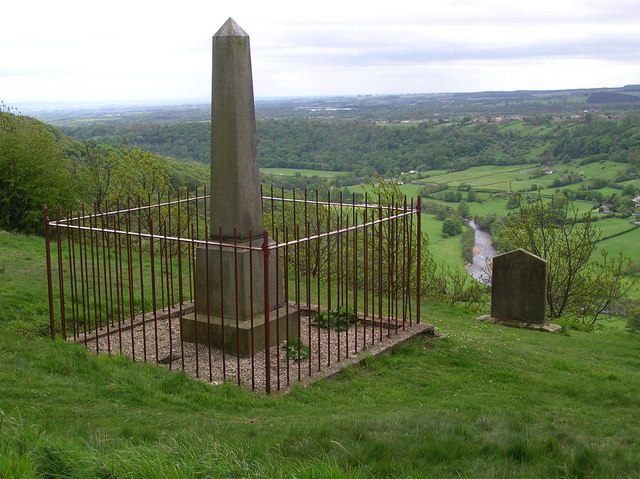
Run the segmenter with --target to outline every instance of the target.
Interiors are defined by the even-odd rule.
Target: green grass
[[[603,237],[607,237],[614,234],[618,233],[622,231],[628,230],[634,227],[632,220],[632,218],[607,218],[600,214],[594,213],[593,218],[598,220],[593,223],[601,230]]]
[[[572,170],[583,174],[585,179],[597,178],[604,179],[614,179],[618,172],[628,170],[628,165],[623,164],[610,161],[602,161],[591,163],[584,165],[580,165],[578,161],[574,161],[566,165],[562,163],[551,165],[553,169],[562,173],[566,170]]]
[[[447,183],[452,187],[456,187],[461,183],[466,183],[477,189],[497,189],[509,191],[508,184],[528,178],[530,175],[524,171],[535,168],[535,164],[528,165],[522,165],[498,167],[492,165],[472,167],[465,170],[437,175],[432,176],[421,181],[423,183]],[[506,183],[507,187],[503,187]]]
[[[477,312],[435,305],[425,305],[423,315],[447,336],[438,340],[416,339],[387,356],[373,357],[344,370],[337,377],[306,387],[296,387],[288,396],[264,397],[229,384],[214,387],[150,364],[135,364],[122,357],[93,356],[80,346],[16,333],[5,310],[0,333],[0,477],[114,478],[215,477],[297,477],[318,478],[413,477],[526,478],[635,477],[640,469],[640,359],[638,355],[640,336],[616,326],[592,334],[572,330],[556,336],[475,322]],[[30,322],[27,303],[46,303],[44,286],[42,238],[2,234],[3,278],[22,286],[0,290],[0,303],[24,308],[21,321]],[[22,302],[20,288],[26,288]]]
[[[480,194],[484,201],[481,203],[474,202],[468,203],[472,214],[477,217],[485,217],[494,214],[498,217],[502,217],[507,215],[508,211],[506,207],[507,197],[500,195],[492,195]]]
[[[436,261],[443,263],[451,267],[463,270],[464,264],[461,248],[461,239],[462,235],[458,235],[445,238],[442,234],[442,221],[435,219],[434,215],[422,214],[422,229],[428,234],[430,249]]]
[[[435,341],[417,339],[388,356],[371,358],[342,372],[337,378],[298,388],[287,396],[272,398],[256,395],[232,385],[213,387],[151,365],[133,364],[126,359],[93,356],[79,346],[4,333],[0,337],[3,367],[0,371],[2,424],[0,431],[0,477],[222,477],[633,477],[640,465],[640,420],[635,413],[640,404],[638,337],[613,329],[600,333],[571,332],[567,335],[548,335],[477,323],[472,312],[431,306],[425,315],[448,337]]]
[[[11,234],[0,230],[0,325],[10,325],[13,329],[30,334],[45,334],[49,329],[49,319],[47,297],[45,246],[44,238],[40,237]]]
[[[613,255],[617,255],[619,253],[631,258],[633,262],[640,263],[640,227],[638,227],[633,230],[615,237],[604,240],[598,243],[598,248],[603,248]],[[602,222],[600,221],[595,224],[599,226]]]

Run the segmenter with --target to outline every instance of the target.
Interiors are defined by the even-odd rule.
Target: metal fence
[[[112,211],[67,211],[64,219],[59,208],[52,219],[45,208],[45,220],[51,335],[79,342],[97,353],[129,355],[134,361],[156,362],[211,382],[233,381],[267,393],[288,387],[292,382],[306,380],[420,322],[420,265],[421,261],[420,204],[404,199],[382,205],[379,198],[361,203],[308,192],[272,191],[263,197],[265,231],[251,232],[248,240],[222,238],[221,231],[209,231],[209,195],[195,193],[181,197],[158,198],[112,205]]]

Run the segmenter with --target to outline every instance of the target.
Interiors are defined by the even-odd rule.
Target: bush
[[[629,313],[627,320],[627,324],[626,328],[632,331],[640,332],[640,309],[635,309]]]
[[[444,193],[443,198],[444,202],[459,202],[461,201],[463,197],[461,192],[459,191],[455,191],[449,190]]]
[[[463,234],[462,239],[462,255],[465,263],[473,263],[473,250],[475,243],[475,230],[469,226],[468,226]]]
[[[454,236],[461,233],[463,228],[461,221],[454,217],[450,217],[445,219],[442,226],[442,232],[445,237]]]
[[[65,158],[62,146],[50,128],[43,124],[29,118],[17,116],[9,112],[0,103],[0,229],[30,233],[41,233],[43,209],[45,205],[52,208],[59,205],[64,208],[73,203],[74,179],[71,174],[70,162]]]
[[[318,326],[325,329],[332,329],[338,331],[344,331],[351,325],[355,324],[358,319],[356,314],[348,310],[343,306],[339,308],[335,308],[330,311],[322,311],[314,317],[310,324],[313,326]]]

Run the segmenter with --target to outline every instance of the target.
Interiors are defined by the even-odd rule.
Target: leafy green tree
[[[632,331],[640,331],[640,309],[633,309],[628,314],[626,327]]]
[[[144,200],[150,195],[155,199],[158,194],[165,195],[170,186],[169,181],[169,170],[167,164],[151,153],[136,147],[125,145],[118,148],[113,147],[109,148],[96,144],[86,143],[82,164],[82,182],[84,189],[84,196],[90,202],[95,202],[100,209],[107,202],[112,205],[117,201],[124,203],[127,199],[140,197]]]
[[[565,211],[569,200],[564,194],[564,193],[560,191],[556,191],[553,195],[551,202],[551,206],[560,216]]]
[[[445,237],[457,235],[461,233],[463,228],[460,220],[454,217],[450,217],[445,219],[442,226],[442,232]]]
[[[435,218],[440,221],[444,221],[446,218],[452,214],[453,210],[450,210],[449,207],[437,205],[440,206],[435,212]]]
[[[460,216],[464,218],[468,218],[470,216],[471,212],[470,213],[470,208],[467,202],[463,200],[461,200],[458,204],[457,208],[457,212]]]
[[[618,212],[623,214],[630,215],[634,212],[635,206],[635,202],[631,198],[623,196],[618,194],[613,194],[609,201],[612,211]]]
[[[481,200],[480,196],[479,195],[476,191],[472,190],[469,190],[467,194],[466,201],[469,202],[480,202]]]
[[[445,191],[443,197],[444,201],[449,202],[458,202],[462,200],[462,193],[459,191],[447,190],[449,191]]]
[[[571,201],[567,202],[562,209],[550,203],[545,203],[539,195],[536,201],[529,203],[521,201],[517,209],[509,214],[502,229],[497,233],[497,241],[503,250],[522,248],[547,260],[547,316],[554,319],[568,314],[584,321],[591,316],[591,322],[597,321],[598,317],[611,303],[624,295],[635,281],[624,276],[631,261],[621,256],[611,258],[605,252],[599,258],[593,259],[601,233],[591,220],[590,212],[580,214]]]
[[[622,191],[622,196],[632,197],[632,198],[638,195],[638,188],[636,187],[631,183],[627,183],[624,187]]]
[[[83,190],[83,195],[89,202],[94,203],[100,208],[111,195],[114,165],[112,161],[114,157],[110,154],[110,150],[92,142],[85,142],[83,155],[81,164],[82,176],[81,186]]]
[[[0,229],[34,233],[42,232],[42,223],[43,207],[68,206],[75,201],[75,181],[72,175],[71,163],[66,157],[62,146],[51,128],[40,122],[27,117],[16,115],[3,104],[0,104]]]

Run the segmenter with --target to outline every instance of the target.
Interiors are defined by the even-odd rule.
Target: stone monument
[[[198,248],[196,258],[195,313],[183,317],[183,338],[188,341],[224,347],[226,352],[246,356],[265,348],[265,331],[269,329],[270,344],[275,346],[277,336],[282,341],[297,334],[297,315],[285,305],[282,283],[282,275],[278,273],[276,254],[272,252],[267,275],[265,275],[263,251],[245,248],[249,246],[259,248],[263,243],[263,218],[256,138],[255,112],[249,37],[233,19],[229,18],[213,37],[211,163],[210,240],[239,247],[214,245]],[[269,311],[265,311],[265,291],[268,291]]]
[[[548,331],[560,330],[560,326],[544,324],[546,303],[547,261],[523,249],[519,249],[500,255],[493,258],[491,315],[481,316],[478,320],[486,321],[511,326]]]

